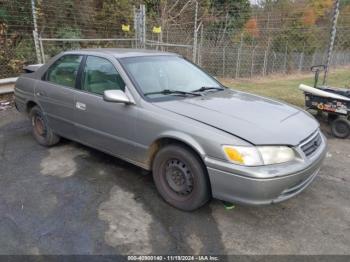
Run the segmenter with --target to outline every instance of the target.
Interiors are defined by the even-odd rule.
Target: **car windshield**
[[[193,96],[198,95],[198,92],[202,92],[210,90],[214,91],[222,88],[219,83],[207,74],[191,63],[180,57],[174,56],[148,56],[142,57],[123,58],[122,61],[123,65],[136,83],[140,90],[146,97],[153,98],[176,96]]]

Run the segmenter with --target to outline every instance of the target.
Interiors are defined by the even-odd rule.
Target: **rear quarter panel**
[[[19,111],[26,114],[27,104],[30,100],[31,101],[35,102],[35,97],[34,93],[35,91],[35,87],[37,80],[31,76],[34,76],[31,74],[26,74],[21,76],[17,79],[17,80],[15,84],[14,94],[15,98],[15,103],[18,110]]]

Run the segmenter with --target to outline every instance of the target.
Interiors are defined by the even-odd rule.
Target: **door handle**
[[[77,109],[85,111],[86,109],[86,104],[80,102],[76,102],[76,107]]]

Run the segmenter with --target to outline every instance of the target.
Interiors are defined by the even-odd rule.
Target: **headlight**
[[[254,166],[275,164],[287,162],[295,159],[296,157],[294,150],[286,146],[261,146],[257,147],[251,146],[223,146],[223,150],[228,160],[232,162],[232,163],[249,166]]]
[[[261,146],[263,147],[258,147],[258,149],[265,165],[281,163],[287,162],[295,159],[295,151],[292,149],[288,147],[284,146]]]
[[[223,149],[225,153],[228,160],[236,164],[251,166],[263,165],[262,160],[259,153],[255,147],[245,146],[223,146]]]

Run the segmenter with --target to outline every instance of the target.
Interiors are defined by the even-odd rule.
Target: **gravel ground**
[[[201,209],[191,213],[182,212],[169,206],[158,196],[151,177],[138,168],[93,149],[66,140],[51,148],[45,148],[37,144],[31,136],[29,121],[13,109],[0,111],[0,254],[205,254],[350,254],[350,141],[329,138],[329,151],[321,172],[310,187],[297,197],[281,204],[264,207],[255,207],[237,206],[231,210],[225,210],[221,201],[213,200]]]

